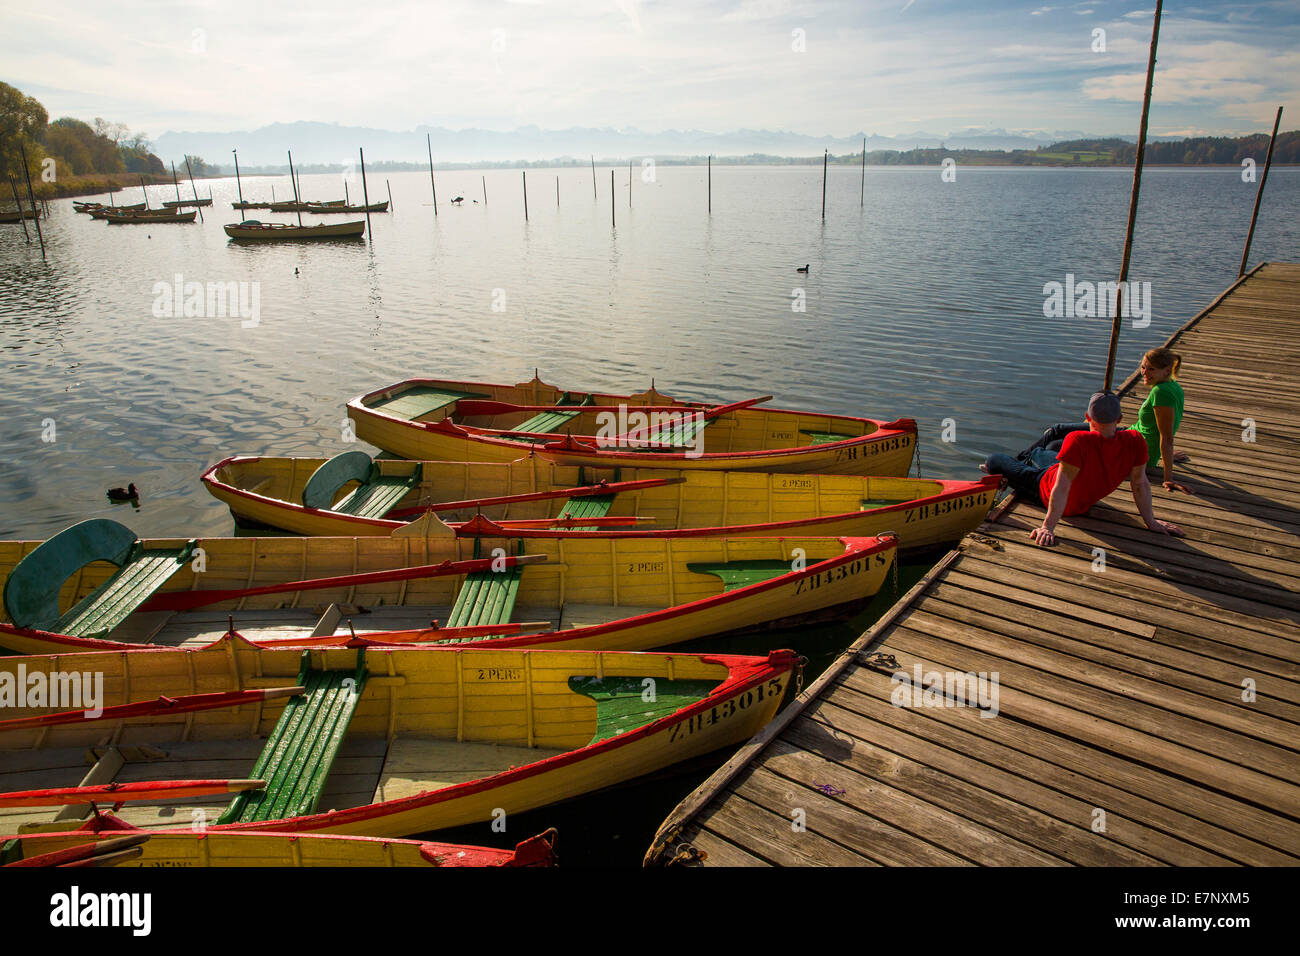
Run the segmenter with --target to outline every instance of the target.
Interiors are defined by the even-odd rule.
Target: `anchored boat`
[[[512,533],[471,537],[406,535],[387,537],[267,537],[138,540],[130,530],[110,519],[89,519],[44,542],[0,541],[0,572],[7,623],[0,623],[0,647],[16,654],[50,653],[70,649],[139,650],[143,645],[206,646],[235,627],[254,643],[336,646],[357,637],[387,643],[643,650],[727,632],[849,616],[878,592],[894,562],[897,538],[639,536],[519,537]]]
[[[228,505],[237,521],[308,535],[390,535],[414,523],[415,534],[430,517],[448,524],[456,534],[476,534],[485,529],[474,517],[489,519],[491,533],[564,537],[601,534],[650,536],[690,534],[740,536],[802,535],[869,536],[894,531],[904,552],[949,545],[980,525],[992,504],[999,480],[995,475],[972,481],[633,468],[591,468],[563,465],[533,457],[511,462],[444,462],[373,459],[355,450],[329,459],[232,456],[210,467],[201,477],[209,492]]]
[[[309,240],[322,239],[353,238],[364,236],[365,220],[342,223],[324,223],[316,225],[303,225],[280,223],[265,223],[254,220],[246,220],[237,224],[228,224],[224,226],[226,234],[233,239],[255,241]]]
[[[130,211],[124,213],[105,207],[91,213],[92,218],[102,219],[111,224],[172,223],[193,223],[197,218],[197,209],[184,212],[171,209]]]
[[[0,724],[0,833],[69,828],[60,806],[98,801],[122,803],[116,814],[134,827],[167,829],[201,822],[209,835],[235,829],[398,837],[494,819],[503,807],[512,815],[592,792],[747,739],[769,722],[795,677],[796,655],[778,650],[765,657],[434,648],[261,649],[233,635],[204,650],[150,649],[131,654],[87,653],[0,659],[0,686],[27,686],[27,675],[99,675],[98,713],[79,700],[65,707],[23,697]],[[46,793],[44,806],[31,805],[33,787]]]
[[[88,829],[0,837],[0,866],[17,868],[121,865],[145,867],[531,867],[554,865],[555,830],[524,840],[511,850],[426,841],[310,833],[281,833],[251,830],[148,830],[130,825],[111,813],[97,813],[82,825]],[[79,820],[78,813],[62,812],[69,826]],[[63,798],[78,800],[79,796],[62,794]],[[80,805],[71,802],[68,811]]]
[[[353,398],[346,407],[358,437],[392,453],[413,460],[474,461],[512,461],[527,454],[566,465],[590,467],[629,467],[903,476],[909,471],[918,435],[914,419],[889,421],[755,407],[767,399],[756,399],[724,405],[675,400],[653,389],[633,396],[564,391],[535,379],[513,386],[426,379],[409,380]]]

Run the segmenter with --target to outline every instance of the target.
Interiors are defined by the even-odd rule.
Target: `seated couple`
[[[1042,525],[1029,533],[1036,543],[1045,547],[1055,544],[1054,529],[1063,516],[1082,514],[1128,479],[1136,506],[1148,529],[1156,533],[1179,535],[1183,532],[1174,525],[1154,518],[1150,485],[1147,478],[1148,442],[1139,431],[1119,427],[1122,409],[1117,395],[1102,391],[1091,396],[1084,425],[1058,425],[1048,430],[1040,441],[1017,457],[1002,454],[990,455],[982,467],[985,472],[1002,475],[1018,496],[1040,503],[1048,510]]]

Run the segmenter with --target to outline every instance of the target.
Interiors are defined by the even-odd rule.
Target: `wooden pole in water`
[[[708,158],[707,187],[707,208],[709,213],[711,214],[711,153]]]
[[[370,240],[373,244],[373,232],[369,208],[368,191],[366,175],[364,163],[364,149],[359,147],[360,162],[363,184],[363,199],[366,210],[367,231]]]
[[[556,180],[556,188],[557,210],[560,206],[560,184],[558,174]]]
[[[591,155],[591,167],[593,178],[593,200],[598,201],[596,185],[596,174],[594,164],[594,154]]]
[[[238,165],[237,154],[237,149],[232,149],[236,171],[237,183],[237,187],[241,208],[241,212],[247,212],[243,208],[244,200],[242,194],[242,184]]]
[[[522,170],[522,177],[523,199],[525,218],[526,223],[529,219],[528,212],[526,177],[526,170]]]
[[[865,192],[865,167],[866,145],[866,140],[865,136],[863,142],[861,183],[860,196],[860,208],[864,208]]]
[[[632,208],[632,185],[633,163],[630,159],[629,164],[629,208]]]
[[[24,147],[20,140],[20,151],[24,170],[26,178],[27,190],[30,202],[34,212],[34,222],[41,248],[43,261],[46,255],[39,215],[35,215],[36,204],[31,183],[30,170],[28,166]],[[20,221],[22,221],[20,208]]]
[[[485,208],[487,206],[488,202],[486,191],[485,175],[481,176],[482,184],[482,188]]]
[[[394,211],[394,206],[391,195],[391,186],[390,182],[386,177],[386,188],[388,196],[388,210],[390,213]]]
[[[147,189],[143,175],[140,179],[141,182],[144,203],[146,211],[150,208],[148,204]]]
[[[434,172],[431,148],[431,134],[426,133],[426,139],[428,151],[431,186],[435,216],[437,218],[436,184],[434,177]]]
[[[1267,153],[1265,167],[1257,190],[1248,232],[1239,269],[1239,277],[1245,274],[1249,252],[1261,203],[1262,196],[1268,175],[1283,108],[1279,106],[1277,110],[1274,126]]]
[[[616,207],[615,186],[614,178],[616,177],[613,169],[611,169],[611,224],[612,228],[615,227],[615,211]]]
[[[299,226],[302,227],[301,210],[301,202],[296,178],[294,174],[292,162],[291,149],[288,154],[291,182],[294,187],[294,203],[297,214]]]
[[[350,205],[350,199],[348,183],[345,178],[344,182],[345,190],[345,205]]]
[[[22,226],[27,243],[30,244],[30,234],[26,227],[25,218],[23,217],[21,203],[12,174],[9,179],[14,200],[19,214],[19,219]]]
[[[1123,307],[1131,253],[1131,249],[1139,200],[1140,186],[1153,81],[1163,0],[1157,0],[1153,23],[1153,30],[1150,44],[1146,83],[1135,160],[1134,172],[1119,281],[1108,351],[1103,391],[1109,392],[1111,388]]]
[[[822,208],[821,217],[824,222],[825,217],[826,189],[828,162],[828,150],[824,150],[823,184],[822,195]]]
[[[181,200],[176,172],[174,164],[172,160],[171,166],[173,174],[174,186],[176,194],[177,203],[178,207]]]
[[[185,160],[187,171],[191,180],[192,191],[194,195],[196,203],[196,209],[199,214],[200,223],[204,221],[202,206],[198,204],[199,197],[197,191],[196,185],[193,177],[192,168],[187,154]]]

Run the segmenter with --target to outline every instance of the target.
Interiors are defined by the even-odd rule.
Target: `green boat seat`
[[[546,411],[536,415],[515,427],[512,431],[550,434],[555,432],[581,413],[581,406],[594,404],[592,396],[588,395],[581,401],[576,401],[566,392],[556,405],[556,411]],[[535,439],[519,436],[513,440],[532,441],[540,441],[544,439]],[[575,410],[560,410],[571,408]]]
[[[688,570],[697,573],[713,574],[723,581],[725,592],[755,584],[789,573],[793,570],[790,562],[771,560],[739,560],[723,563],[696,562],[687,564]]]
[[[700,415],[691,415],[675,418],[669,422],[647,432],[644,439],[650,443],[647,450],[674,452],[694,445],[698,436],[710,423],[711,419],[707,419]]]
[[[368,518],[380,518],[397,505],[410,490],[418,485],[421,478],[421,465],[417,464],[410,476],[387,476],[380,474],[378,467],[365,452],[351,451],[333,457],[317,468],[303,488],[302,499],[305,507]],[[359,482],[359,486],[334,504],[333,500],[340,488],[352,481]]]
[[[818,445],[839,442],[862,436],[856,436],[836,433],[807,430],[800,430],[800,434],[812,438],[810,445]]]
[[[589,745],[648,724],[707,697],[721,682],[717,680],[651,678],[651,685],[643,677],[614,677],[577,676],[568,678],[570,691],[593,698],[597,706],[597,730]]]
[[[513,612],[523,568],[515,566],[501,571],[485,571],[469,573],[461,587],[447,623],[447,627],[460,627],[508,623]]]
[[[82,637],[98,637],[112,630],[163,586],[191,557],[197,542],[191,539],[183,548],[146,549],[130,529],[114,521],[102,518],[85,520],[53,536],[19,561],[6,580],[3,595],[5,610],[14,625]],[[99,561],[108,561],[119,568],[107,581],[64,613],[59,613],[59,594],[66,581],[81,568]]]
[[[393,397],[376,402],[368,407],[392,416],[413,421],[465,398],[486,398],[491,397],[485,393],[464,392],[440,387],[419,385],[405,390]]]
[[[559,510],[559,517],[580,518],[593,518],[606,516],[612,506],[615,496],[614,494],[584,496],[568,499]],[[567,530],[599,530],[597,526],[575,527]]]
[[[356,670],[310,670],[310,652],[305,652],[297,683],[306,688],[305,693],[288,699],[284,710],[257,760],[250,778],[267,780],[264,790],[238,792],[217,823],[245,823],[294,817],[314,813],[362,693],[367,676],[361,651]]]

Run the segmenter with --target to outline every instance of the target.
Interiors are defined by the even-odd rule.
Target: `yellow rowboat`
[[[754,408],[762,399],[719,406],[675,400],[652,389],[634,396],[564,391],[535,379],[515,386],[425,379],[409,380],[352,399],[346,407],[359,439],[411,460],[474,461],[514,461],[526,453],[565,465],[592,467],[629,467],[901,476],[908,474],[917,440],[916,422],[908,418],[889,422],[825,414]]]
[[[605,788],[748,739],[771,719],[795,676],[796,655],[778,650],[765,657],[403,647],[264,650],[233,635],[204,650],[148,649],[129,654],[99,652],[0,659],[0,692],[11,692],[0,728],[0,832],[66,829],[83,791],[117,787],[115,814],[140,829],[204,826],[209,834],[231,829],[399,837],[485,821],[509,825],[514,815]],[[193,795],[194,773],[238,791]],[[49,695],[32,696],[32,675],[41,675],[49,689],[64,688],[56,706]],[[33,806],[27,797],[34,788],[56,789],[55,806]],[[73,698],[69,674],[96,688],[93,700]]]
[[[551,536],[603,534],[658,536],[680,532],[734,537],[784,535],[871,536],[894,530],[904,552],[934,548],[957,541],[984,521],[999,484],[996,476],[969,481],[635,468],[589,469],[529,457],[512,462],[424,462],[372,459],[356,450],[331,458],[230,457],[210,467],[201,478],[211,494],[226,504],[239,522],[310,535],[390,535],[409,527],[421,535],[426,514],[449,524],[456,534],[476,534],[478,514],[492,522],[489,533]]]
[[[340,645],[355,636],[367,641],[488,646],[644,650],[720,633],[849,616],[878,592],[895,560],[896,538],[760,537],[506,537],[293,537],[136,540],[130,530],[106,519],[91,519],[45,542],[0,541],[0,577],[8,623],[0,623],[0,647],[21,655],[77,650],[141,650],[141,645],[205,647],[235,628],[252,642],[319,646]]]
[[[554,865],[555,830],[527,839],[511,850],[424,841],[341,835],[234,830],[141,830],[109,814],[98,814],[86,823],[96,829],[0,837],[0,867],[59,867],[115,865],[145,867],[511,867]]]

